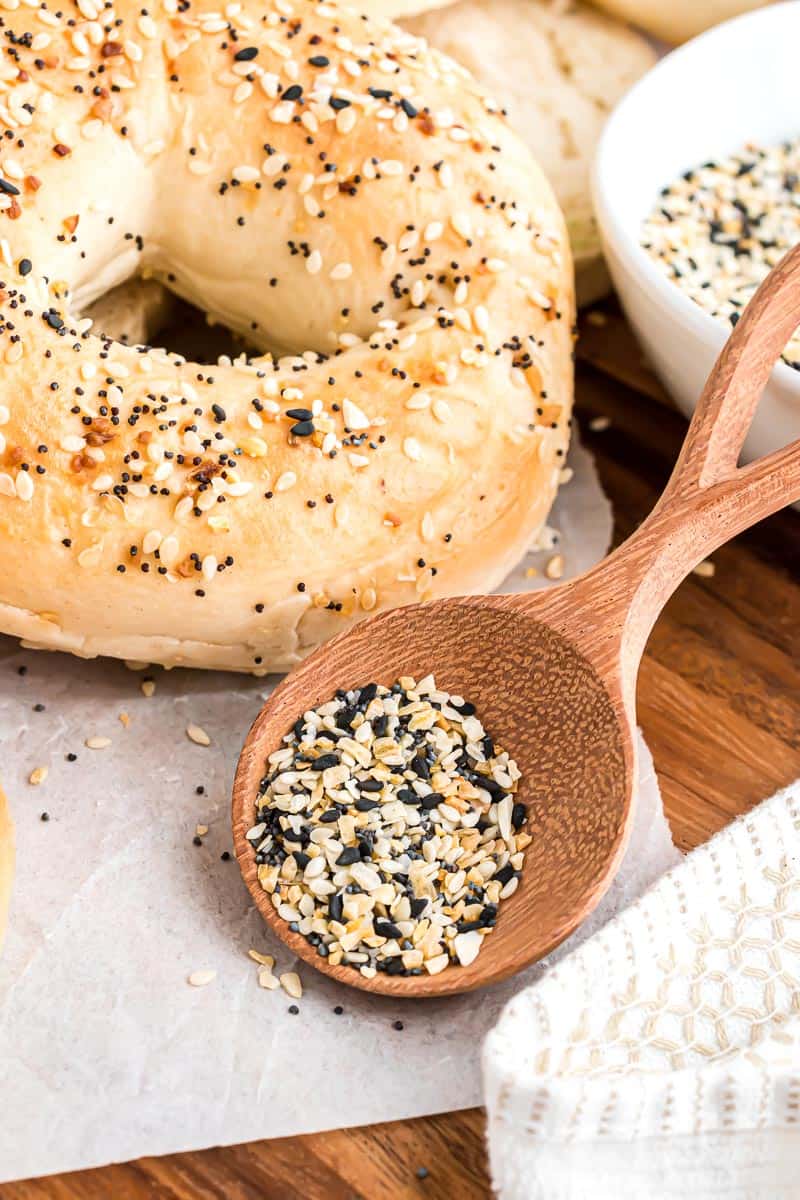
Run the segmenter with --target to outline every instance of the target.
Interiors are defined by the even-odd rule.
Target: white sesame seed
[[[258,168],[248,165],[240,165],[233,168],[232,175],[233,179],[240,183],[251,183],[255,182],[259,179],[260,175]]]
[[[545,569],[545,574],[549,579],[554,580],[562,578],[564,570],[564,560],[563,555],[557,554],[548,559]]]
[[[211,743],[211,739],[204,729],[194,724],[189,724],[186,729],[186,733],[190,741],[198,745],[208,747]]]
[[[457,934],[454,940],[454,948],[459,961],[462,966],[468,966],[475,960],[480,950],[483,940],[483,935],[475,930]]]
[[[420,443],[414,437],[406,437],[403,442],[403,451],[406,457],[413,461],[420,461],[422,454]]]
[[[336,125],[338,133],[345,135],[353,130],[357,120],[357,113],[353,106],[339,110],[336,115]]]
[[[294,486],[297,480],[296,474],[292,471],[286,471],[280,475],[275,484],[274,491],[280,493],[288,490]]]
[[[603,415],[593,418],[589,423],[589,427],[592,432],[605,432],[611,425],[611,420],[608,416]]]
[[[19,471],[16,477],[16,494],[19,499],[25,502],[31,502],[34,492],[34,485],[29,472]]]
[[[294,111],[293,103],[284,101],[276,105],[271,111],[270,116],[273,122],[281,124],[289,124],[292,118]]]
[[[243,480],[239,480],[230,484],[228,488],[228,495],[235,497],[241,497],[251,492],[254,486],[252,482]]]
[[[287,995],[294,999],[301,999],[303,991],[301,981],[297,972],[287,972],[279,976],[279,983]]]
[[[344,398],[342,402],[342,409],[345,426],[351,430],[357,431],[369,428],[371,422],[364,412],[353,402],[348,398]]]
[[[188,977],[188,983],[192,986],[198,988],[204,987],[213,982],[217,975],[217,971],[213,969],[200,969],[192,972]]]

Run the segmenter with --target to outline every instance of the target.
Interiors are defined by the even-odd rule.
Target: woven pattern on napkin
[[[484,1073],[492,1166],[499,1193],[503,1198],[583,1196],[591,1169],[594,1181],[586,1196],[627,1195],[625,1177],[640,1195],[667,1196],[691,1183],[695,1195],[704,1195],[703,1158],[727,1196],[800,1195],[800,1190],[781,1192],[785,1156],[775,1148],[789,1136],[796,1162],[800,1150],[800,782],[744,816],[660,880],[645,896],[507,1006],[484,1049]],[[735,1159],[747,1151],[749,1179],[740,1186]],[[763,1156],[769,1178],[765,1184],[751,1174]],[[719,1147],[729,1135],[737,1139],[736,1155]],[[552,1147],[575,1147],[558,1165]],[[647,1155],[640,1155],[637,1143],[649,1142]]]

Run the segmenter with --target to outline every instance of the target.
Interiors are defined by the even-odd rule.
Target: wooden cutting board
[[[639,678],[639,717],[658,770],[666,811],[678,846],[687,851],[800,774],[800,512],[786,511],[750,531],[715,555],[713,577],[693,576],[677,591],[652,634]],[[293,1200],[478,1200],[489,1196],[481,1112],[476,1110],[433,1118],[178,1155],[0,1187],[1,1200]],[[628,534],[650,509],[665,484],[686,427],[646,367],[630,332],[612,301],[585,316],[578,350],[577,413],[582,438],[595,455],[604,486],[614,505],[617,541]],[[610,426],[598,430],[595,418],[610,418]]]

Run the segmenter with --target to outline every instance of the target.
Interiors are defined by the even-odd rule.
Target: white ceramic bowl
[[[639,243],[641,223],[655,203],[659,190],[685,170],[756,141],[767,145],[800,135],[800,69],[797,52],[800,41],[800,0],[794,0],[752,12],[720,25],[669,54],[633,87],[610,116],[597,150],[593,175],[594,202],[610,272],[627,316],[659,377],[682,410],[690,416],[715,360],[731,329],[709,315],[661,273]],[[753,459],[800,436],[800,372],[779,361],[774,370],[745,445],[744,457]]]

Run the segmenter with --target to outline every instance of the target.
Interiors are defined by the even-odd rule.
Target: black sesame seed
[[[337,866],[347,866],[359,861],[361,858],[360,850],[356,847],[345,847],[336,860]],[[376,925],[376,933],[377,931],[377,923]]]
[[[357,781],[359,787],[362,791],[376,793],[382,791],[384,785],[382,781],[377,779],[367,779]]]
[[[379,807],[379,802],[374,800],[364,799],[360,799],[355,802],[354,808],[359,812],[367,812]]]
[[[320,772],[332,767],[339,765],[340,760],[338,755],[334,753],[330,753],[319,756],[311,765],[311,769]]]
[[[397,925],[392,922],[387,920],[375,919],[374,924],[374,928],[376,935],[390,939],[401,939],[403,935]]]

